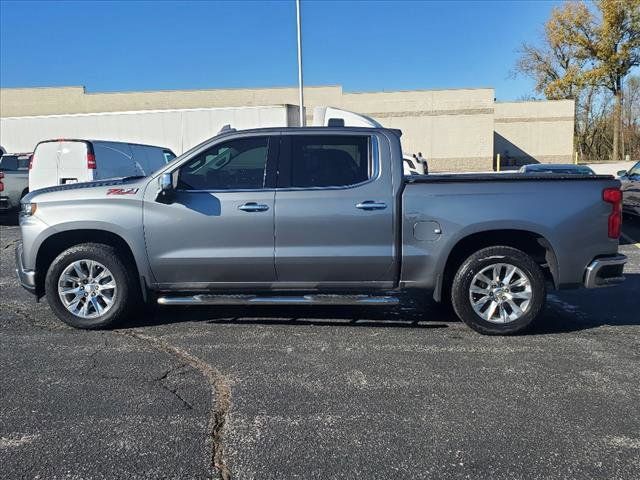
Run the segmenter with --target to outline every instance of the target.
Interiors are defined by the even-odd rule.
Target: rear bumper
[[[16,246],[15,252],[16,268],[16,273],[19,280],[22,286],[28,291],[33,294],[37,293],[36,292],[36,272],[32,270],[25,269],[23,263],[22,259],[22,255],[23,247],[22,242],[18,242]]]
[[[601,257],[592,261],[585,271],[584,284],[585,288],[596,288],[612,286],[623,282],[625,278],[623,275],[623,269],[628,257],[624,255],[619,254],[613,256]]]

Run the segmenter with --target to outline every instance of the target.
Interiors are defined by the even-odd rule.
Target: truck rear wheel
[[[540,267],[530,256],[515,248],[503,246],[484,248],[473,254],[461,265],[454,278],[452,288],[452,301],[454,309],[459,318],[469,326],[482,334],[495,335],[504,335],[522,332],[532,324],[544,306],[546,299],[546,287],[544,275]]]
[[[46,296],[49,304],[56,316],[69,325],[80,329],[95,329],[113,327],[125,318],[132,310],[139,300],[134,276],[126,266],[117,250],[109,245],[94,243],[88,243],[74,246],[64,251],[53,261],[48,270],[45,281]]]

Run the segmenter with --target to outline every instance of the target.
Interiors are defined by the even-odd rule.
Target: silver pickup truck
[[[3,154],[0,158],[0,212],[12,211],[20,208],[20,201],[28,192],[28,167],[31,154],[27,153],[21,154],[10,154]]]
[[[622,282],[625,257],[617,252],[621,213],[620,182],[609,176],[503,174],[404,176],[400,131],[381,128],[310,127],[226,131],[190,150],[150,176],[52,187],[32,192],[23,199],[20,223],[23,243],[16,248],[17,271],[22,284],[39,298],[45,294],[53,311],[62,321],[79,328],[104,328],[126,320],[140,300],[166,305],[395,305],[401,291],[411,289],[430,295],[438,302],[450,302],[458,316],[471,327],[484,334],[511,334],[528,328],[544,307],[547,288],[602,287]]]

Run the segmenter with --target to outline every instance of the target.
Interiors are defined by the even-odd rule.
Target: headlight
[[[35,213],[37,208],[37,204],[35,203],[22,203],[21,206],[21,214],[26,216],[30,216],[34,214]]]

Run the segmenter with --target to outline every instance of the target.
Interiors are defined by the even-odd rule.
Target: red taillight
[[[617,188],[608,188],[603,190],[603,200],[608,203],[612,204],[612,211],[608,218],[608,237],[615,239],[620,238],[622,222],[622,198],[623,198],[621,190]]]
[[[28,168],[30,171],[33,167],[34,158],[34,154],[31,154],[29,158],[29,161]]]
[[[95,155],[92,153],[87,153],[87,165],[88,169],[96,169],[96,162]]]
[[[620,189],[614,188],[608,188],[603,190],[603,200],[608,203],[616,204],[622,202],[622,193]]]
[[[0,172],[0,192],[4,191],[4,185],[2,181],[1,181],[4,177],[4,173],[2,172]]]

